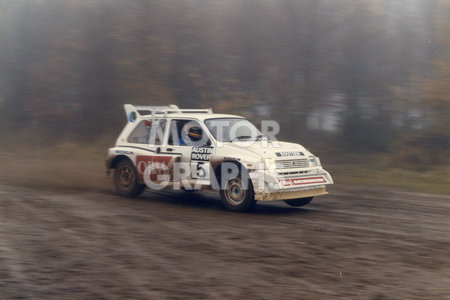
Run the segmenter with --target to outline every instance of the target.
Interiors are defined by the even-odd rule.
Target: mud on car
[[[128,197],[137,197],[145,188],[156,189],[181,189],[188,191],[210,189],[219,190],[223,205],[230,210],[240,212],[251,210],[257,201],[268,201],[283,200],[291,206],[302,206],[307,204],[316,196],[327,194],[326,185],[334,183],[330,174],[322,168],[319,158],[299,144],[276,141],[270,134],[263,134],[249,121],[241,116],[215,113],[210,109],[180,109],[176,105],[162,106],[135,106],[126,103],[124,107],[128,121],[116,141],[115,146],[109,149],[106,164],[109,173],[113,170],[113,180],[116,192],[120,195]]]

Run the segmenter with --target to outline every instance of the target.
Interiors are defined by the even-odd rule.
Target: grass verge
[[[422,171],[398,168],[389,168],[380,164],[372,163],[368,165],[336,164],[330,165],[325,167],[331,174],[335,182],[339,184],[350,185],[374,187],[383,187],[399,189],[407,191],[420,192],[426,193],[450,195],[450,179],[448,166],[442,166]]]

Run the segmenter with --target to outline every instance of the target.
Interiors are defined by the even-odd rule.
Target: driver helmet
[[[203,134],[203,132],[200,126],[196,125],[192,125],[187,128],[187,134],[189,138],[193,141],[197,141],[201,139]]]

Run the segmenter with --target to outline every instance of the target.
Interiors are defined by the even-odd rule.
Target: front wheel
[[[248,175],[244,174],[240,174],[237,176],[227,176],[223,181],[224,183],[220,191],[221,199],[224,206],[228,209],[235,212],[245,212],[253,209],[257,201],[254,198],[254,193],[252,184],[250,179]]]
[[[313,197],[306,197],[308,198],[303,198],[288,200],[283,200],[289,205],[295,207],[300,207],[309,204],[313,199]]]
[[[146,186],[138,182],[137,174],[136,170],[131,161],[127,160],[123,160],[118,163],[115,169],[114,174],[114,183],[115,189],[118,194],[122,196],[129,197],[131,198],[136,197],[141,194],[145,187]]]

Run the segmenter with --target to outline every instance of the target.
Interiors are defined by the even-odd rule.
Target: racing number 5
[[[202,178],[206,177],[207,173],[206,169],[205,168],[205,162],[198,162],[196,168],[196,174],[198,178]]]

